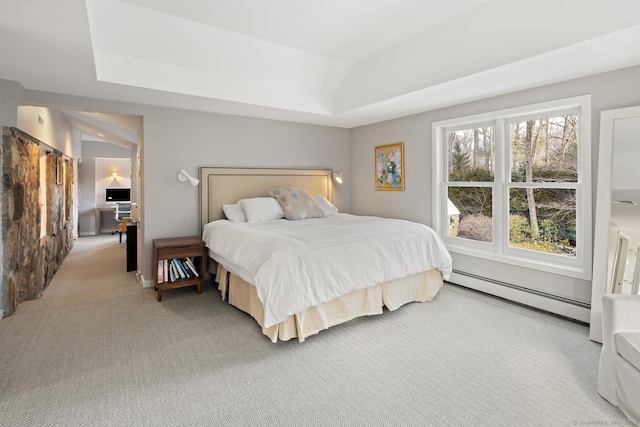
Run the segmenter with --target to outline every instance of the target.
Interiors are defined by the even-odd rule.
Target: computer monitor
[[[130,188],[106,188],[106,202],[130,202]]]

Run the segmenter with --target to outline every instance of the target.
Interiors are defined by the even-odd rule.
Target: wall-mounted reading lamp
[[[199,184],[199,180],[189,175],[186,171],[182,170],[178,173],[177,177],[179,181],[184,182],[189,182],[191,186],[196,186]]]
[[[113,181],[116,181],[118,177],[118,176],[117,172],[114,172],[112,173]]]
[[[333,174],[333,178],[338,184],[342,184],[343,182],[343,176],[342,172],[334,172]]]

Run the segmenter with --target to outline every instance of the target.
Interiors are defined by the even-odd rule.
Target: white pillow
[[[338,208],[329,201],[323,196],[319,194],[315,196],[314,197],[316,201],[317,201],[321,208],[325,217],[330,216],[338,212]]]
[[[284,213],[280,205],[276,199],[272,197],[259,197],[255,198],[242,199],[238,202],[243,209],[248,222],[255,222],[266,221],[284,218]]]
[[[243,209],[238,203],[232,204],[223,205],[223,211],[227,219],[233,222],[247,222],[247,218]]]

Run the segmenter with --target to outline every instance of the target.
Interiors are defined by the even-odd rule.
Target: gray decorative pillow
[[[318,203],[310,193],[305,189],[290,187],[282,187],[271,190],[269,194],[277,199],[284,213],[285,218],[289,220],[298,220],[312,218],[320,218],[324,217],[322,209]]]
[[[323,196],[319,194],[318,194],[314,196],[315,200],[317,201],[321,208],[325,217],[327,217],[335,214],[338,212],[338,208],[334,205],[327,199]]]

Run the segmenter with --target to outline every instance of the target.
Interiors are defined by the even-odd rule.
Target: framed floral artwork
[[[404,190],[405,183],[404,174],[404,164],[403,143],[396,143],[387,145],[375,147],[375,190],[396,190],[400,191]]]

